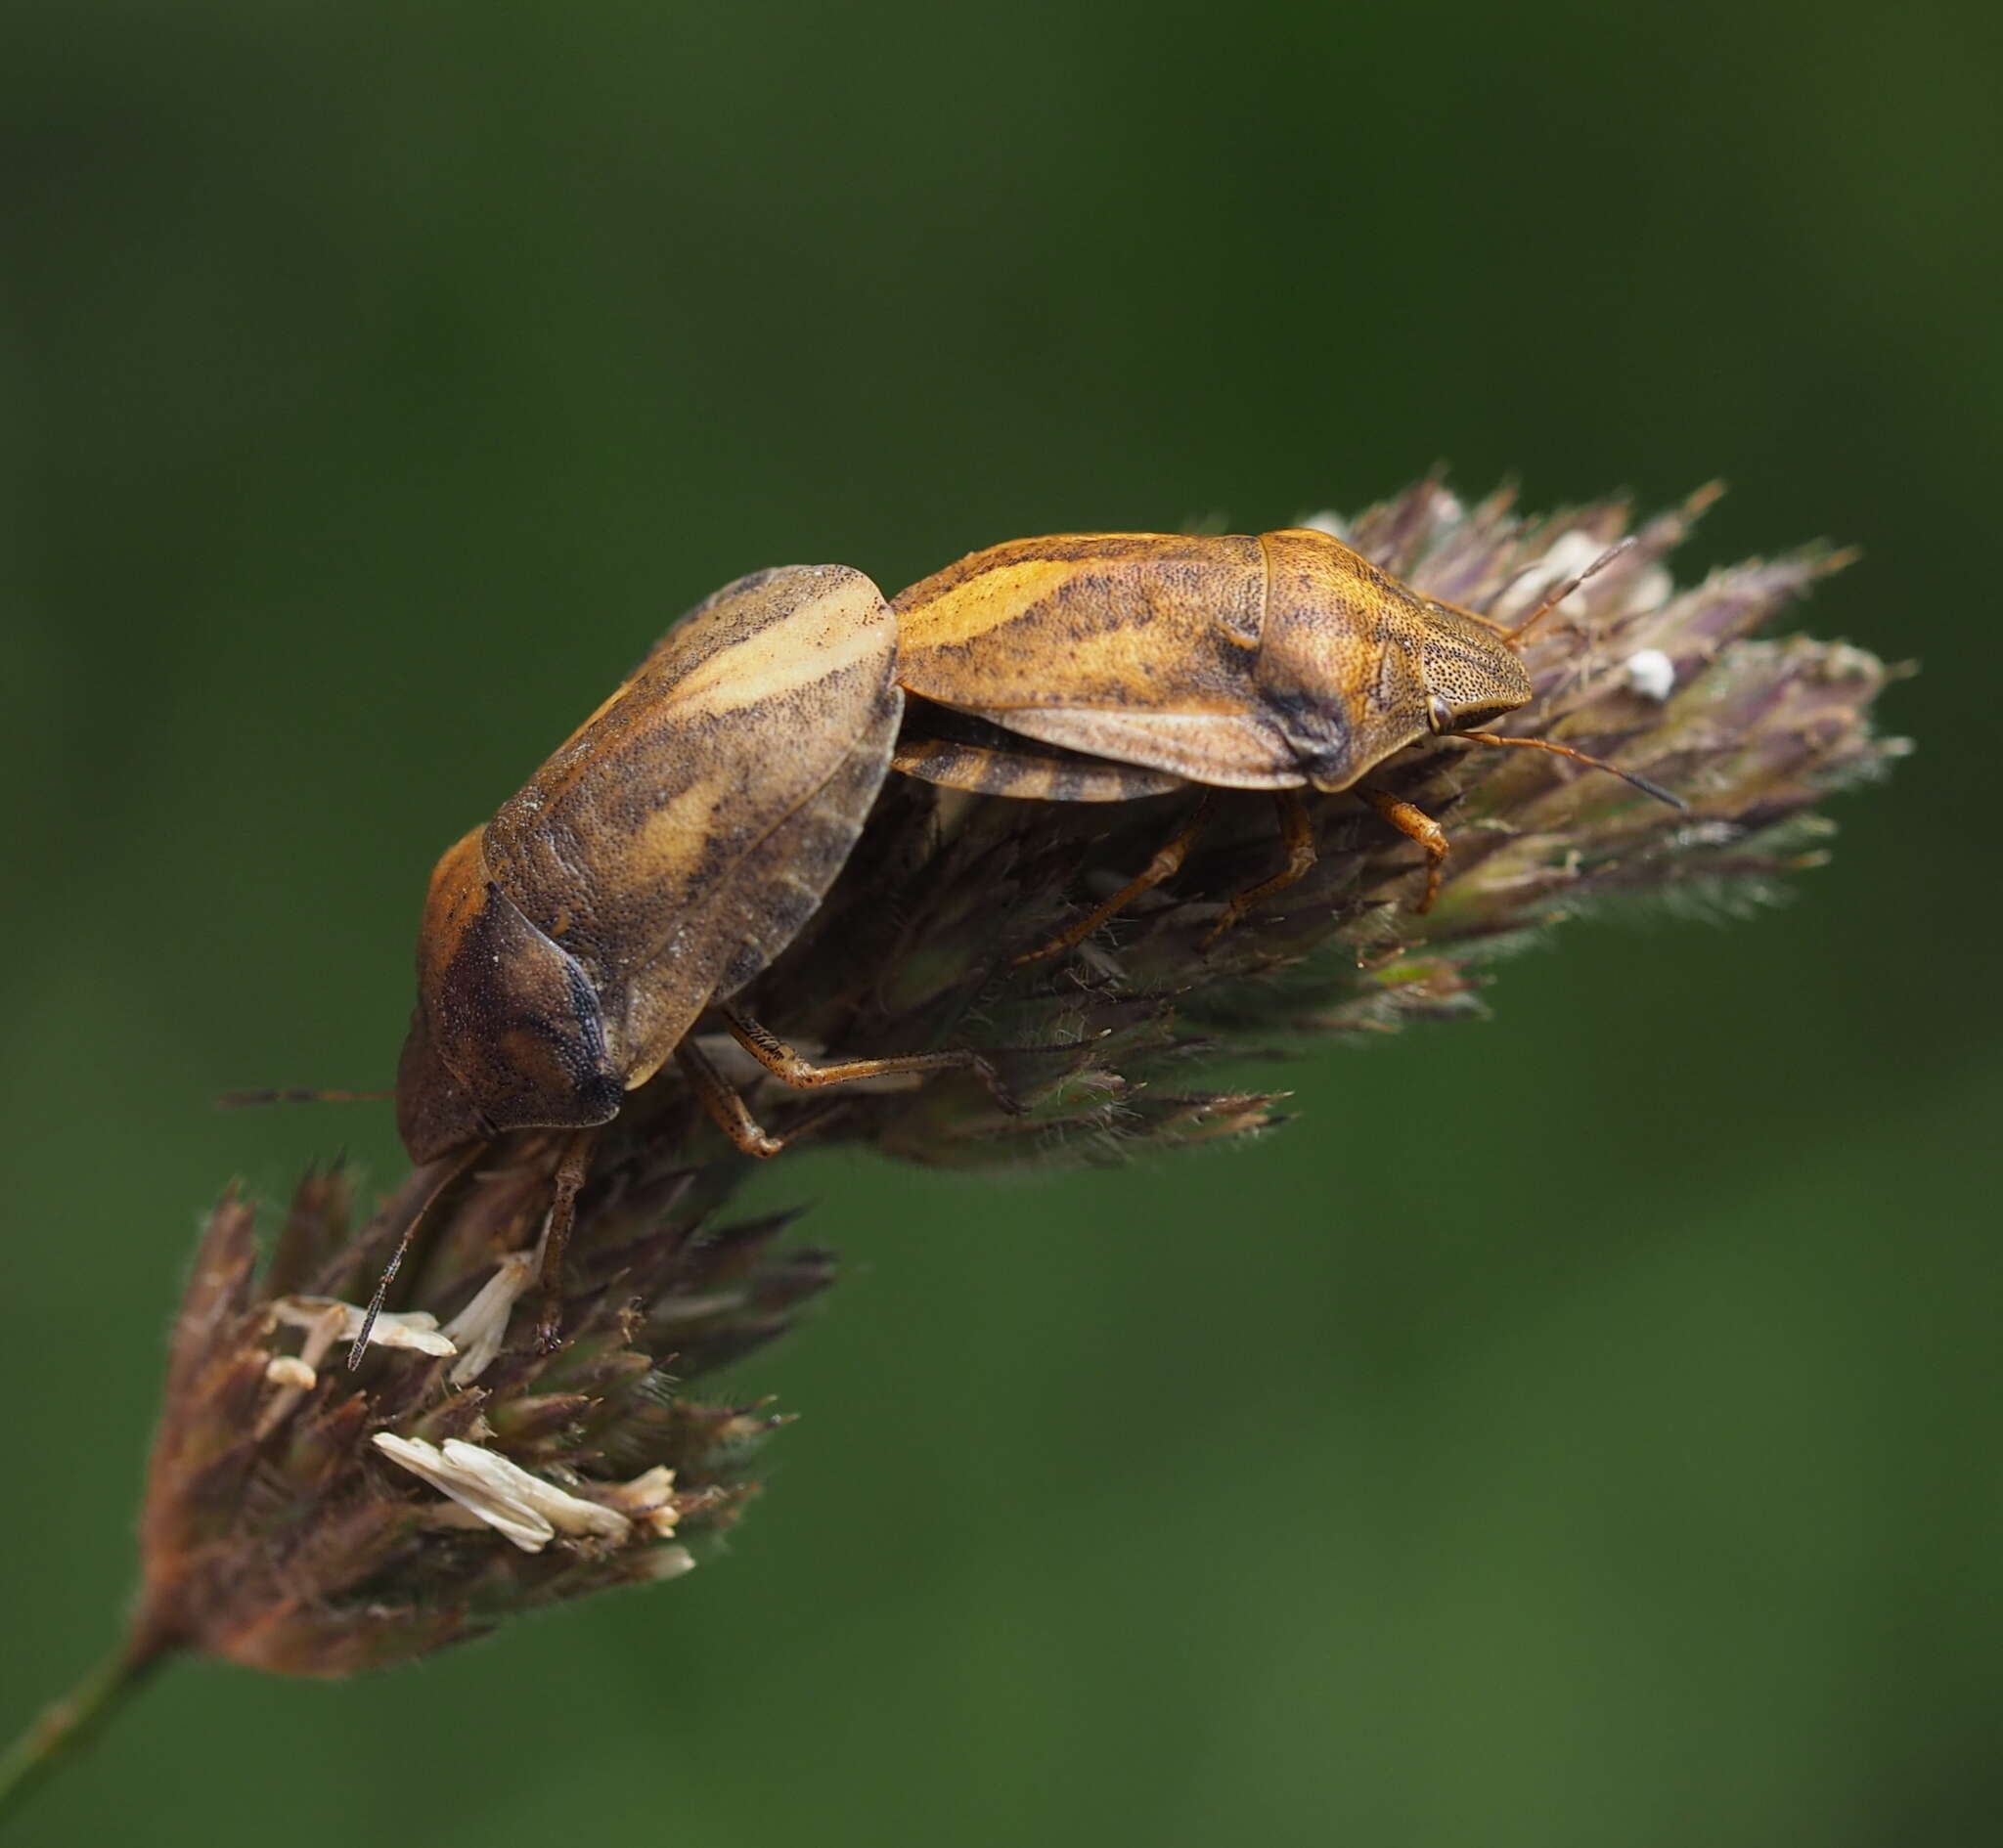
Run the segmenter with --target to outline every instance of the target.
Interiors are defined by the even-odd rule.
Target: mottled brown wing
[[[783,950],[813,914],[850,853],[888,770],[888,747],[896,726],[894,713],[888,730],[873,726],[859,738],[832,775],[799,808],[778,824],[731,877],[719,882],[709,900],[696,905],[679,927],[673,970],[628,986],[624,1031],[631,1089],[645,1081],[668,1059],[703,1006],[734,995]]]
[[[894,602],[900,625],[900,680],[909,692],[978,716],[1025,736],[1199,781],[1249,787],[1278,787],[1301,780],[1279,732],[1260,708],[1255,677],[1266,599],[1266,566],[1258,537],[1085,533],[1018,541],[978,552],[907,590]]]
[[[578,960],[601,996],[608,1041],[635,1084],[656,1067],[721,987],[739,985],[785,946],[835,878],[886,771],[903,699],[893,680],[896,623],[875,586],[859,572],[833,565],[763,571],[725,588],[692,611],[489,824],[482,840],[494,880],[525,916]]]

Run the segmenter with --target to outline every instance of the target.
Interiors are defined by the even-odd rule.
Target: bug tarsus
[[[734,1038],[775,1077],[793,1088],[812,1089],[870,1078],[950,1070],[971,1071],[1002,1109],[1015,1115],[1022,1109],[992,1065],[980,1052],[966,1048],[815,1064],[740,1010],[728,1004],[718,1009]]]
[[[673,1056],[705,1112],[732,1142],[743,1153],[763,1160],[778,1155],[785,1145],[783,1139],[772,1137],[756,1121],[743,1099],[719,1069],[692,1041],[685,1039],[676,1049]]]

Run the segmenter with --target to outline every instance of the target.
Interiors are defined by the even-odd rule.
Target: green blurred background
[[[283,1685],[207,1664],[171,1673],[17,1831],[45,1844],[653,1841],[697,1844],[1964,1844],[2003,1825],[1992,979],[1993,751],[2003,34],[1984,5],[440,5],[14,0],[0,19],[0,700],[9,934],[0,1008],[6,1521],[0,1544],[0,1722],[10,1731],[109,1646],[132,1569],[130,1523],[169,1315],[200,1209],[233,1173],[266,1195],[341,1143],[385,1180],[400,1165],[385,1109],[219,1116],[208,1098],[241,1084],[384,1082],[404,1028],[419,894],[435,852],[497,803],[689,601],[751,566],[840,558],[895,588],[971,547],[1045,529],[1169,526],[1216,511],[1246,530],[1378,497],[1444,457],[1467,489],[1518,470],[1535,505],[1628,486],[1653,506],[1716,474],[1734,486],[1681,561],[1684,572],[1828,533],[1867,550],[1804,620],[1928,669],[1887,702],[1922,749],[1890,787],[1841,801],[1839,856],[1789,909],[1743,926],[1588,932],[1500,973],[1494,1018],[1301,1064],[1296,1125],[1265,1146],[1112,1173],[983,1183],[820,1156],[760,1178],[850,1260],[826,1314],[737,1376],[802,1414],[732,1556],[679,1585],[569,1609],[417,1671],[340,1686]]]

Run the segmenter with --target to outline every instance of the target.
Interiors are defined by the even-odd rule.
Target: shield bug
[[[397,1125],[413,1159],[423,1165],[461,1152],[441,1191],[504,1131],[564,1128],[545,1242],[541,1337],[554,1342],[565,1235],[595,1130],[617,1116],[625,1096],[673,1059],[705,1108],[742,1151],[768,1157],[779,1148],[689,1035],[708,1011],[773,1076],[801,1089],[886,1074],[971,1069],[1005,1102],[988,1062],[964,1049],[814,1066],[732,1001],[796,936],[843,865],[889,767],[903,700],[894,677],[896,621],[876,587],[858,571],[827,565],[766,570],[729,585],[692,610],[499,812],[444,854],[431,877],[419,946],[419,997],[396,1079]]]
[[[1426,911],[1436,897],[1448,837],[1422,810],[1364,779],[1392,754],[1429,735],[1551,752],[1612,772],[1675,807],[1679,800],[1646,780],[1550,740],[1500,736],[1482,727],[1534,696],[1517,648],[1528,629],[1615,554],[1558,587],[1513,628],[1415,593],[1326,533],[1298,528],[1255,536],[1088,534],[1016,541],[973,553],[898,595],[900,681],[907,693],[997,728],[973,739],[912,730],[893,760],[903,772],[957,788],[1044,800],[1111,801],[1195,786],[1275,791],[1287,861],[1275,875],[1232,898],[1205,943],[1215,943],[1251,905],[1298,881],[1315,861],[1314,832],[1302,791],[1352,792],[1427,854]],[[1143,891],[1173,875],[1202,827],[1202,805],[1133,882],[1020,962],[1068,949]]]

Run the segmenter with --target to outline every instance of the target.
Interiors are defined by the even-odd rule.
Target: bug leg
[[[573,1221],[576,1198],[589,1169],[595,1127],[576,1130],[567,1140],[554,1174],[554,1191],[542,1240],[541,1299],[536,1332],[536,1350],[549,1353],[560,1343],[563,1267]]]
[[[1013,958],[1010,967],[1022,967],[1070,950],[1142,894],[1170,879],[1178,871],[1206,822],[1210,800],[1207,793],[1198,803],[1186,822],[1160,847],[1144,870],[1117,892],[1040,947]]]
[[[674,1056],[707,1114],[741,1152],[763,1159],[778,1155],[785,1143],[768,1134],[753,1118],[745,1102],[717,1067],[690,1042],[687,1040],[677,1047]]]
[[[1430,910],[1438,895],[1442,874],[1442,866],[1449,847],[1448,837],[1435,820],[1414,805],[1385,791],[1357,783],[1353,791],[1382,818],[1420,846],[1428,856],[1427,882],[1424,898],[1415,910],[1422,915]]]
[[[1023,1108],[1002,1083],[993,1065],[980,1053],[967,1048],[815,1065],[756,1021],[727,1003],[718,1009],[731,1034],[768,1071],[790,1087],[808,1089],[874,1077],[950,1070],[970,1070],[981,1081],[1000,1106],[1013,1115]]]
[[[1314,864],[1317,857],[1313,825],[1306,801],[1298,790],[1284,789],[1276,792],[1281,837],[1289,858],[1281,870],[1265,881],[1233,896],[1209,933],[1203,939],[1199,947],[1208,950],[1257,903],[1298,882]]]

